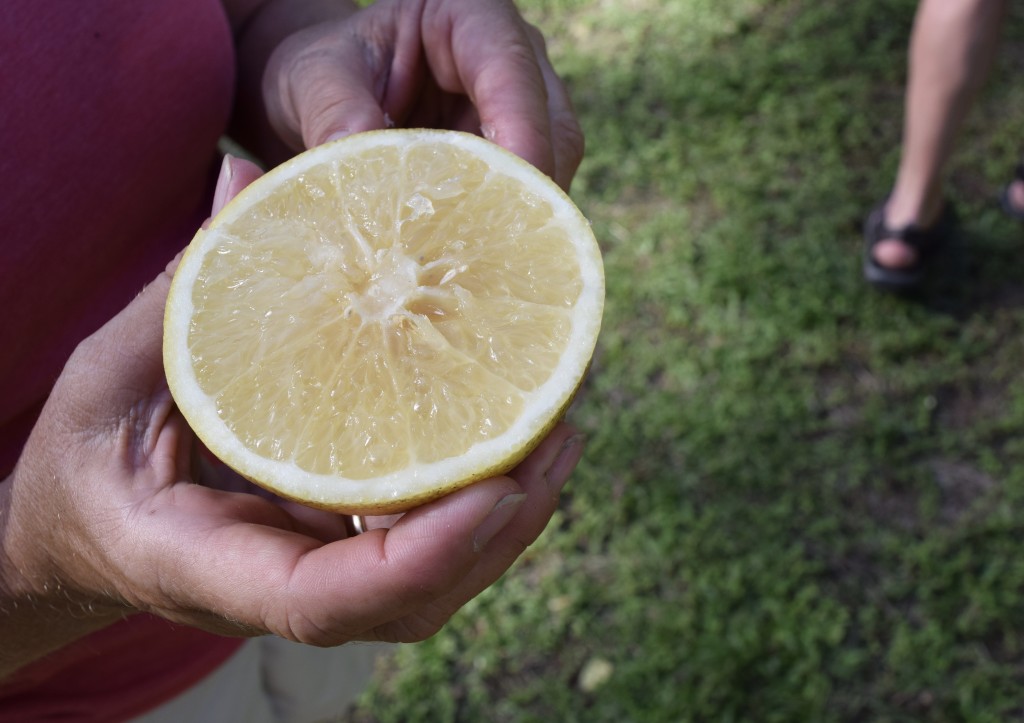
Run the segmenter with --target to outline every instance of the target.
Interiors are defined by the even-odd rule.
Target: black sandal
[[[882,202],[872,210],[864,224],[863,273],[866,280],[877,288],[888,291],[905,292],[917,289],[925,281],[929,267],[935,256],[950,240],[956,224],[956,214],[951,203],[946,201],[938,219],[926,229],[913,224],[897,229],[889,228],[883,219],[886,202]],[[909,267],[893,268],[883,266],[874,259],[874,248],[883,240],[899,240],[914,249],[917,255],[917,261]]]
[[[1016,166],[1014,180],[1003,188],[1000,201],[1002,209],[1007,215],[1019,221],[1024,221],[1024,210],[1015,206],[1012,202],[1009,195],[1010,187],[1014,181],[1019,181],[1024,182],[1024,163],[1020,163]]]

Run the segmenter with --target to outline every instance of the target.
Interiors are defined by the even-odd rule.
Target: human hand
[[[162,317],[171,274],[170,267],[109,323],[78,347],[61,375],[13,474],[0,487],[0,638],[4,639],[0,675],[17,667],[51,649],[126,614],[141,610],[224,635],[268,634],[323,646],[358,640],[415,641],[432,635],[463,605],[502,575],[544,528],[556,508],[559,491],[582,454],[580,438],[563,423],[509,475],[487,479],[405,514],[391,526],[350,537],[345,517],[246,492],[211,488],[192,473],[197,467],[192,435],[168,393],[161,361]],[[236,160],[224,164],[216,199],[218,207],[260,173],[253,165]]]
[[[389,126],[445,128],[481,134],[535,165],[567,190],[583,155],[583,135],[564,86],[550,64],[541,32],[524,20],[510,0],[380,0],[346,19],[315,24],[288,36],[271,56],[263,77],[263,95],[270,124],[294,151],[314,146],[335,137]]]

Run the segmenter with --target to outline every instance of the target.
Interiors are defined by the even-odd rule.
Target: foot
[[[920,287],[926,280],[932,261],[950,239],[956,224],[956,213],[952,204],[942,199],[933,204],[919,204],[908,213],[904,213],[893,198],[874,207],[864,222],[862,268],[865,279],[876,288],[897,293],[909,292]]]
[[[918,250],[899,238],[887,238],[879,241],[872,249],[872,257],[878,265],[888,269],[903,270],[911,268],[917,264],[920,258]],[[936,204],[920,213],[901,209],[890,203],[885,206],[883,213],[884,224],[887,229],[894,230],[913,226],[925,230],[930,229],[939,219],[942,209],[941,205]],[[1024,194],[1022,195],[1022,208],[1024,208]],[[1024,184],[1020,190],[1024,193]]]
[[[1024,215],[1024,180],[1019,179],[1015,179],[1007,186],[1006,193],[1006,201],[1012,211],[1018,214]]]

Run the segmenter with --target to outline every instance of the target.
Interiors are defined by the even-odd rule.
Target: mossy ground
[[[572,194],[593,223],[606,255],[609,304],[597,358],[571,418],[589,435],[589,449],[548,532],[503,580],[464,609],[440,635],[392,656],[348,721],[1024,721],[1024,228],[1001,215],[995,200],[1024,147],[1024,7],[1013,4],[997,71],[971,115],[950,170],[949,192],[963,218],[962,241],[952,249],[935,284],[915,300],[882,295],[867,288],[860,277],[860,220],[888,192],[898,158],[907,41],[915,7],[914,1],[705,0],[523,0],[520,7],[548,35],[553,62],[569,83],[589,144]]]

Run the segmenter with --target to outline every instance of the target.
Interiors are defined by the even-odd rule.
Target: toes
[[[1009,185],[1008,194],[1009,202],[1014,210],[1020,213],[1024,214],[1024,181],[1020,180],[1015,180]]]
[[[887,239],[876,244],[873,250],[873,255],[876,262],[883,267],[895,269],[903,269],[913,266],[917,260],[917,255],[914,249],[905,243],[895,239]]]

